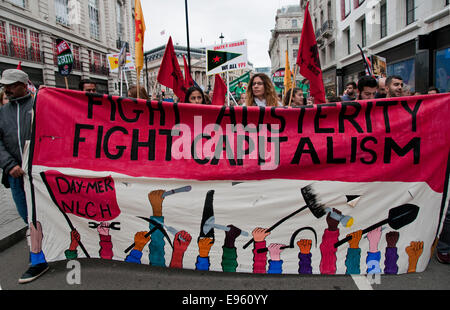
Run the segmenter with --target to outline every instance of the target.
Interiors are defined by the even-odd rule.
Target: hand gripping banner
[[[424,271],[431,256],[435,240],[442,228],[443,216],[448,206],[449,113],[450,94],[333,103],[295,108],[230,107],[148,101],[45,87],[36,98],[33,138],[29,158],[29,178],[26,187],[30,219],[42,232],[42,258],[49,262],[80,257],[93,257],[176,268],[233,272],[300,274],[396,274]]]

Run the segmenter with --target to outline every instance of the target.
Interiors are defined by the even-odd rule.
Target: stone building
[[[450,0],[399,0],[395,1],[379,0],[339,0],[336,6],[337,25],[336,44],[336,63],[340,73],[338,79],[342,93],[345,82],[357,80],[359,76],[364,75],[364,68],[358,45],[359,44],[367,55],[376,55],[386,59],[387,67],[387,75],[400,75],[412,91],[425,92],[431,85],[438,86],[441,91],[450,91]]]
[[[275,20],[275,28],[271,30],[271,38],[269,44],[269,48],[268,52],[271,60],[271,74],[275,73],[277,70],[285,68],[286,58],[285,54],[288,50],[289,63],[292,71],[293,70],[297,57],[302,25],[303,25],[303,14],[304,10],[298,5],[291,5],[289,6],[283,7],[277,10]],[[298,80],[302,79],[298,74],[297,79]]]
[[[97,90],[102,93],[119,94],[118,78],[116,74],[110,74],[107,54],[118,52],[125,41],[133,48],[134,32],[134,1],[129,0],[2,0],[0,3],[0,71],[10,68],[16,68],[20,61],[24,71],[28,73],[33,83],[37,86],[44,84],[48,86],[66,88],[65,79],[58,72],[55,51],[55,43],[57,38],[65,39],[70,45],[74,56],[73,73],[68,78],[69,89],[77,89],[80,79],[89,78],[98,83]]]

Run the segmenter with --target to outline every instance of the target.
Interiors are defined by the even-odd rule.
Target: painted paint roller
[[[271,231],[280,225],[288,219],[294,216],[304,210],[309,209],[314,216],[318,219],[327,214],[325,206],[319,202],[317,197],[313,190],[312,186],[310,185],[301,188],[301,193],[306,204],[306,205],[298,209],[292,213],[285,217],[280,220],[269,228],[268,227],[267,232]],[[244,249],[248,247],[254,240],[253,238],[247,242],[243,247]]]
[[[326,214],[330,213],[330,217],[341,223],[344,227],[348,227],[347,228],[352,226],[354,222],[354,219],[350,216],[345,215],[334,212],[331,208],[326,208],[325,210]]]

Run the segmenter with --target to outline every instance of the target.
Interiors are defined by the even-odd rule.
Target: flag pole
[[[187,41],[187,48],[188,58],[189,72],[191,75],[191,63],[190,48],[189,31],[188,15],[188,11],[187,0],[185,0],[185,7],[186,23]]]
[[[293,87],[291,88],[292,90],[290,94],[290,95],[289,105],[287,106],[291,107],[292,97],[293,97],[294,89],[296,85],[296,76],[298,69],[298,67],[296,63],[294,66],[294,72],[293,83]]]
[[[137,99],[140,99],[140,73],[138,68],[136,69],[137,73],[137,84],[136,82],[137,88]]]
[[[229,72],[227,69],[226,73],[227,71],[227,105],[230,106],[230,99],[229,84]]]

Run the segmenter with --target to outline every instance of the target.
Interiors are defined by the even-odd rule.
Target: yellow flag
[[[146,28],[140,0],[135,0],[135,50],[136,68],[139,76],[139,74],[143,67],[144,61],[144,50],[143,52],[144,44],[144,35]]]
[[[285,94],[292,86],[293,88],[291,75],[292,75],[290,68],[289,60],[288,56],[288,52],[286,49],[286,60],[285,71],[284,80]]]

